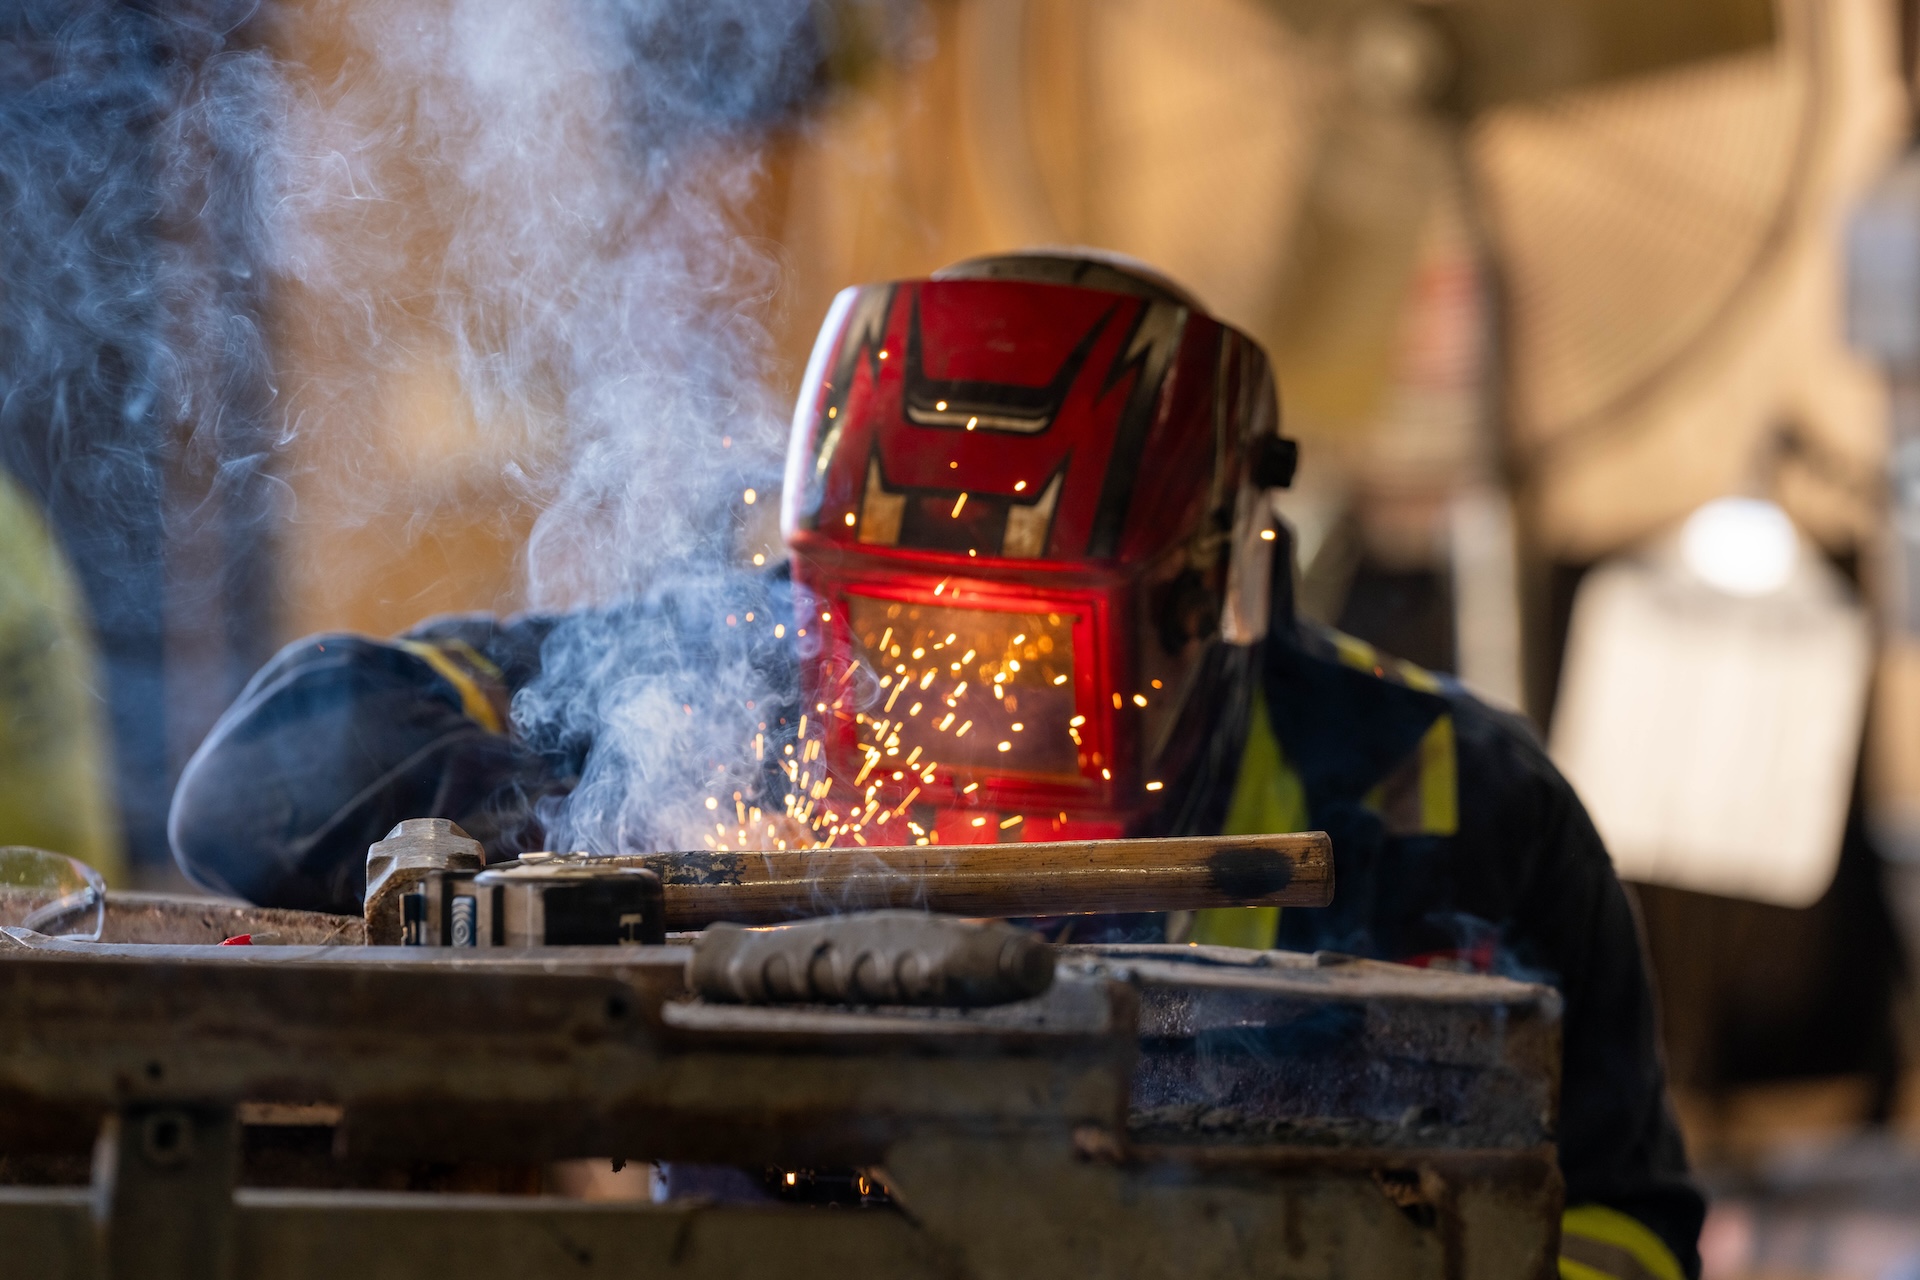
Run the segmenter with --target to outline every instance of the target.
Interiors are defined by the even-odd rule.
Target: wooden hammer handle
[[[667,930],[696,930],[719,920],[753,924],[895,907],[977,917],[1019,917],[1090,913],[1163,911],[1239,906],[1326,906],[1334,893],[1330,839],[1322,832],[1299,834],[893,847],[841,847],[801,851],[690,852],[621,856],[608,862],[649,867],[663,879]]]

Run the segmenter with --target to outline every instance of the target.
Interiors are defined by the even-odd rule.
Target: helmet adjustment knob
[[[1260,436],[1254,444],[1250,461],[1252,478],[1255,485],[1261,489],[1286,488],[1290,486],[1297,470],[1299,450],[1297,441],[1275,434]]]

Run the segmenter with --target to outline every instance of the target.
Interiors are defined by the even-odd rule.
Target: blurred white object
[[[1736,596],[1761,596],[1779,591],[1790,582],[1799,554],[1798,536],[1788,516],[1775,504],[1759,500],[1729,497],[1707,503],[1686,520],[1681,532],[1681,549],[1686,566],[1705,583]]]
[[[1613,561],[1589,573],[1576,598],[1551,744],[1553,754],[1585,802],[1623,878],[1791,906],[1809,905],[1826,890],[1837,862],[1858,750],[1873,651],[1867,619],[1846,583],[1771,504],[1723,499],[1697,511],[1680,532],[1640,556]]]
[[[1524,707],[1519,573],[1511,498],[1492,485],[1468,485],[1457,493],[1449,504],[1449,539],[1455,614],[1455,643],[1458,674],[1464,684],[1485,700],[1512,711]]]

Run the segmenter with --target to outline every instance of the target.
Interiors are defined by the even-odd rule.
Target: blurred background
[[[376,23],[382,0],[112,4],[22,4],[0,36],[0,188],[11,232],[0,252],[0,700],[0,840],[74,852],[126,883],[174,887],[164,816],[178,770],[250,674],[286,640],[328,628],[391,634],[433,613],[544,603],[528,553],[582,446],[553,422],[554,351],[534,351],[514,377],[475,377],[491,328],[587,286],[501,298],[559,221],[530,220],[512,245],[473,244],[506,211],[567,206],[577,178],[603,213],[623,198],[595,167],[645,174],[631,224],[590,227],[581,255],[637,243],[675,273],[651,320],[715,337],[729,379],[763,395],[725,483],[777,488],[779,418],[835,291],[1022,245],[1089,244],[1146,259],[1268,346],[1304,464],[1288,509],[1299,534],[1303,610],[1530,715],[1586,801],[1637,897],[1657,977],[1669,1065],[1692,1151],[1717,1199],[1703,1247],[1711,1277],[1920,1277],[1920,361],[1920,159],[1910,158],[1920,11],[1914,0],[866,0],[745,7],[619,4],[629,43],[595,56],[611,82],[681,68],[643,138],[593,147],[594,93],[495,48],[595,0],[421,0]],[[596,359],[699,360],[620,337]],[[649,503],[703,502],[670,471],[652,480]],[[769,553],[775,533],[748,517],[732,554]]]

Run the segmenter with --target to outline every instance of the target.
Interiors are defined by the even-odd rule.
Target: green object
[[[103,705],[96,689],[93,652],[77,589],[61,552],[26,497],[10,482],[0,477],[0,846],[29,846],[65,854],[92,865],[111,883],[124,883],[124,863],[102,726]]]
[[[1308,829],[1309,819],[1304,787],[1287,760],[1269,719],[1263,692],[1255,690],[1248,734],[1222,834],[1236,835],[1292,833]],[[1281,910],[1277,907],[1211,908],[1196,912],[1189,940],[1199,944],[1231,946],[1265,950],[1275,946]]]

